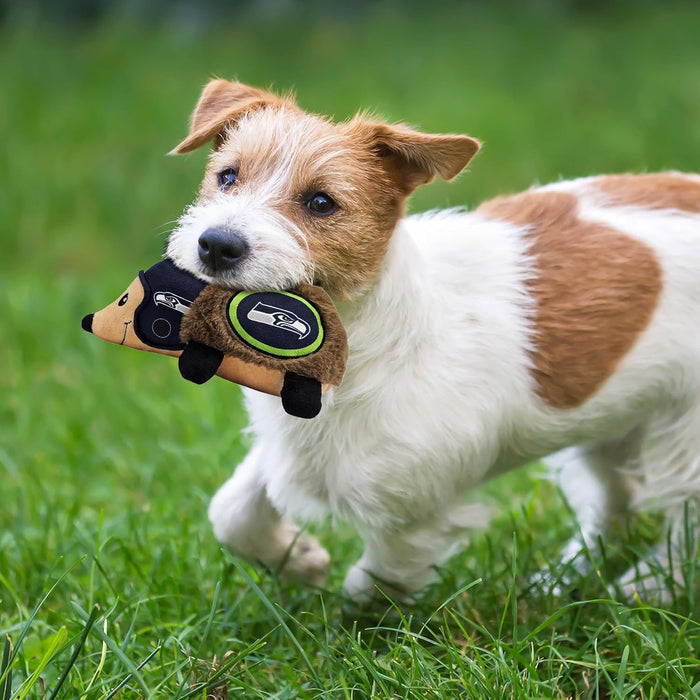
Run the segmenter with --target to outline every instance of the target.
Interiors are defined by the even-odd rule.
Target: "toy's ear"
[[[237,82],[218,79],[209,82],[204,88],[190,120],[190,128],[188,136],[171,151],[170,155],[183,154],[194,150],[213,139],[219,140],[227,125],[234,123],[247,112],[267,106],[295,106],[291,100],[281,98],[272,93]]]
[[[447,181],[455,178],[466,166],[478,151],[481,145],[479,141],[467,135],[450,135],[421,133],[401,124],[395,125],[371,121],[362,117],[354,119],[354,126],[359,130],[360,136],[374,154],[381,159],[382,164],[403,194],[408,195],[418,186],[430,182],[437,176]]]

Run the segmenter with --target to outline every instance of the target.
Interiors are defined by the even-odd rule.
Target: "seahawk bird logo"
[[[154,294],[153,298],[156,305],[160,305],[168,307],[180,313],[184,314],[191,306],[192,302],[180,296],[170,292],[165,292],[161,291]]]
[[[259,302],[246,314],[249,320],[264,324],[285,330],[297,335],[300,340],[305,338],[311,331],[310,325],[295,314],[289,311],[270,305]]]

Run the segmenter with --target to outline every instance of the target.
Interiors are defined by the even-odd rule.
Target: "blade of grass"
[[[201,650],[205,644],[210,634],[215,617],[220,595],[221,587],[221,581],[219,580],[216,584],[209,615],[202,636],[198,649]]]
[[[246,581],[250,587],[275,618],[299,653],[315,682],[321,687],[321,682],[308,656],[302,646],[281,615],[279,611],[241,565],[234,558],[232,562],[236,568]]]
[[[131,678],[133,674],[129,673],[108,695],[105,696],[104,700],[109,700],[116,695],[118,691],[126,685]],[[158,643],[157,647],[136,667],[136,670],[139,671],[149,662],[162,647],[162,643]]]
[[[60,584],[85,558],[85,555],[77,561],[59,577],[49,589],[36,606],[27,620],[10,655],[7,667],[0,675],[0,684],[2,684],[8,674],[13,662],[21,647],[21,645],[30,627],[43,605]]]
[[[104,522],[104,510],[101,508],[99,515],[97,534],[97,539],[95,551],[90,569],[89,582],[89,603],[88,607],[91,609],[94,603],[95,581],[95,574],[97,566],[97,562],[100,554],[102,534]]]
[[[40,660],[38,665],[32,674],[23,684],[16,696],[16,700],[23,700],[34,686],[41,673],[46,667],[55,655],[58,650],[63,644],[68,636],[67,628],[61,627],[55,635],[50,645]]]
[[[70,658],[61,676],[57,682],[48,700],[54,700],[67,678],[70,671],[77,659],[96,618],[99,611],[99,606],[94,604],[89,618],[83,629],[80,637],[74,648]]]
[[[626,645],[623,650],[618,670],[615,686],[616,686],[616,690],[620,697],[624,697],[624,686],[628,660],[629,659],[630,649],[629,645]]]
[[[86,688],[81,695],[79,699],[80,700],[87,697],[95,681],[100,674],[105,664],[107,653],[107,645],[103,638],[101,647],[100,660],[98,665],[90,679]],[[103,619],[103,627],[106,634],[107,627],[107,619]]]
[[[12,676],[10,668],[10,658],[12,651],[12,643],[10,637],[6,635],[2,660],[0,664],[0,673],[2,673],[5,680],[0,682],[0,700],[10,700],[12,685]]]

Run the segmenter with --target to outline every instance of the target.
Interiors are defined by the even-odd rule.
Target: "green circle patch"
[[[286,358],[302,357],[312,354],[321,346],[324,336],[324,331],[320,316],[316,308],[306,299],[290,292],[270,291],[261,292],[240,292],[231,299],[228,310],[229,319],[236,334],[249,346],[272,356]]]

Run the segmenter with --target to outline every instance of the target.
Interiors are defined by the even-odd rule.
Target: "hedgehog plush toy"
[[[310,419],[320,412],[322,392],[342,382],[348,354],[346,334],[332,301],[320,286],[302,285],[290,291],[234,291],[205,283],[166,259],[139,274],[117,300],[100,311],[83,317],[82,328],[107,341],[134,348],[179,357],[179,369],[184,378],[200,384],[217,375],[236,383],[281,397],[283,407],[290,415]]]

